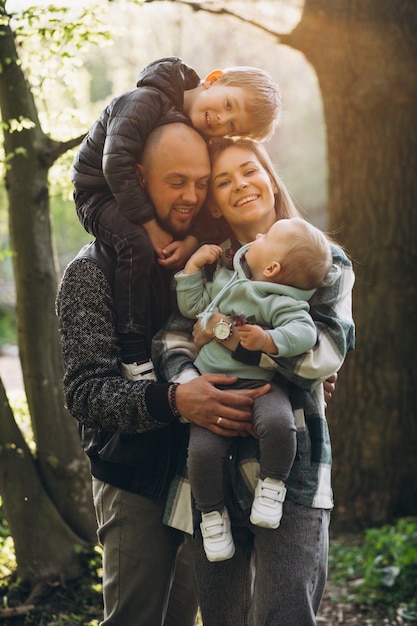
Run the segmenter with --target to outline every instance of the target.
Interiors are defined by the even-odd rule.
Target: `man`
[[[232,391],[219,391],[214,384],[227,384],[237,379],[221,375],[205,375],[183,384],[158,383],[138,375],[134,381],[122,376],[120,342],[116,327],[114,288],[115,252],[96,241],[84,248],[66,269],[58,294],[57,303],[65,369],[64,390],[69,411],[79,421],[83,447],[90,458],[94,501],[98,523],[98,537],[104,548],[103,569],[104,619],[100,625],[153,626],[194,626],[197,606],[188,563],[185,554],[175,575],[177,553],[184,540],[183,533],[162,523],[168,487],[175,472],[177,452],[186,427],[181,422],[189,420],[218,433],[218,417],[228,418],[229,430],[221,429],[224,434],[238,435],[250,429],[252,399],[270,388],[254,390],[245,395]],[[184,236],[205,200],[210,169],[206,144],[196,131],[183,123],[173,122],[157,128],[148,139],[138,171],[140,181],[153,203],[158,220],[175,237]],[[171,273],[151,258],[152,270],[149,292],[148,342],[162,326],[171,311],[170,288]]]

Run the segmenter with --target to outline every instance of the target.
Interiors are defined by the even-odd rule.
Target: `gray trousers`
[[[255,429],[259,437],[260,461],[260,479],[268,477],[284,481],[288,478],[296,452],[296,428],[292,408],[287,391],[276,384],[272,384],[270,393],[254,400],[253,416]],[[188,453],[188,474],[192,491],[198,510],[205,513],[216,510],[221,511],[224,507],[224,496],[223,483],[224,461],[232,439],[218,435],[204,428],[191,423]],[[264,381],[248,381],[241,380],[226,389],[247,388],[263,385]]]
[[[191,568],[188,539],[184,544],[185,534],[161,523],[166,500],[154,501],[117,488],[93,478],[93,494],[98,526],[98,538],[103,547],[103,583],[104,617],[99,626],[194,626],[198,609]]]
[[[226,498],[226,504],[232,519],[232,530],[236,551],[231,559],[216,563],[209,562],[203,548],[200,530],[196,530],[196,538],[192,545],[198,595],[204,626],[316,626],[316,619],[327,577],[329,510],[306,507],[287,500],[283,503],[284,511],[279,528],[272,530],[251,525],[248,518],[249,513],[243,514],[234,506],[233,499]]]

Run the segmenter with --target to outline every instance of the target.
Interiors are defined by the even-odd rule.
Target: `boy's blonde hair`
[[[258,141],[264,141],[271,137],[279,120],[281,113],[281,96],[277,85],[269,74],[265,71],[261,69],[249,66],[239,66],[222,69],[222,75],[217,79],[217,84],[227,85],[244,88],[251,93],[252,97],[247,100],[245,109],[252,119],[252,130],[247,136]]]
[[[322,231],[315,227],[302,217],[296,217],[290,220],[296,222],[297,228],[291,236],[291,242],[284,259],[280,259],[281,269],[277,277],[277,281],[281,284],[289,285],[306,290],[318,288],[322,285],[333,263],[329,239]]]

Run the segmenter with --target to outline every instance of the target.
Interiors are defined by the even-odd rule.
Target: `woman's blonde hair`
[[[275,170],[268,153],[264,147],[256,141],[246,138],[233,138],[222,137],[209,139],[208,148],[212,168],[219,155],[227,149],[233,146],[251,150],[255,156],[267,173],[271,181],[271,184],[274,190],[276,219],[296,217],[301,217],[301,216],[283,182]],[[208,202],[209,206],[214,206],[215,204],[211,191],[209,191],[209,198]]]

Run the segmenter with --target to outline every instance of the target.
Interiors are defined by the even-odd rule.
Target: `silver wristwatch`
[[[213,327],[213,334],[214,338],[220,341],[224,341],[228,340],[231,336],[233,332],[233,323],[228,322],[222,318],[220,321],[216,323]]]

